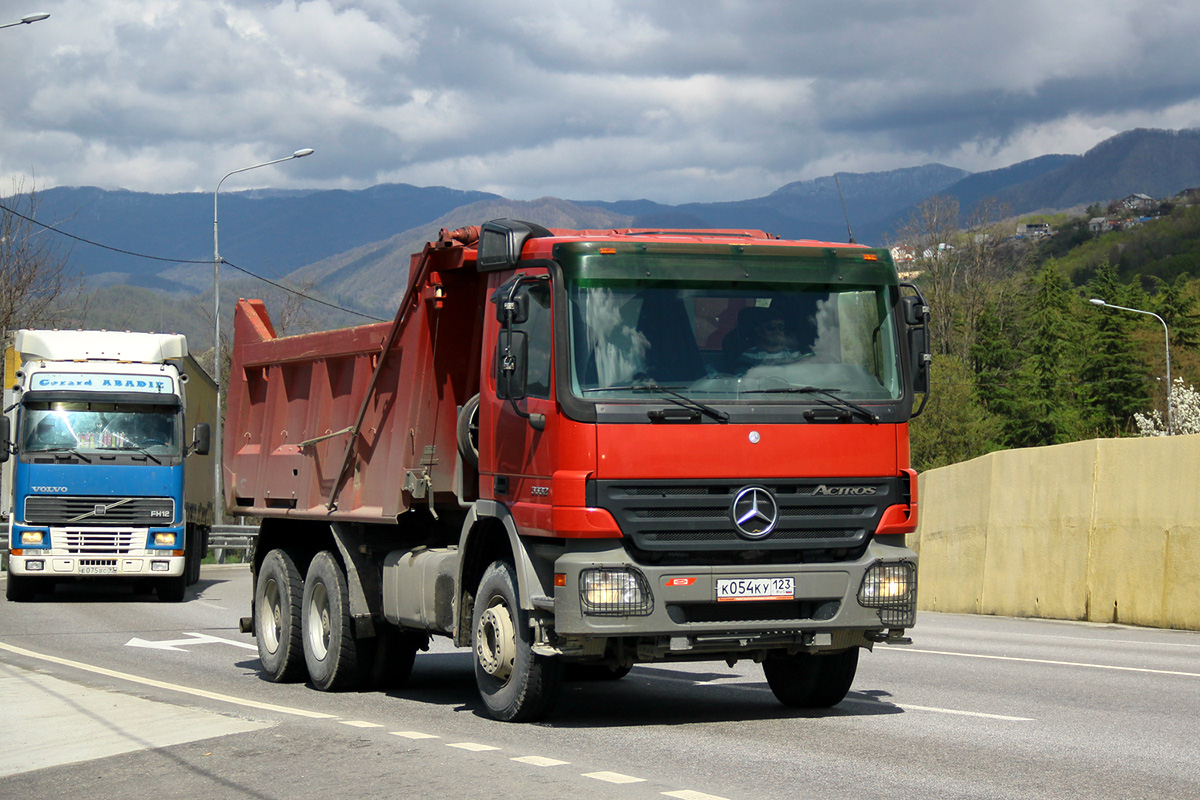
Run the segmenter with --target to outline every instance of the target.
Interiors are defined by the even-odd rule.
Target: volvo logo
[[[772,494],[765,488],[752,486],[744,488],[737,493],[731,507],[731,518],[739,534],[747,539],[759,539],[767,536],[773,531],[778,521],[778,506]]]

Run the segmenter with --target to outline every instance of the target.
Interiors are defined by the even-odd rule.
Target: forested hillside
[[[1189,385],[1200,376],[1200,207],[1163,203],[1161,218],[1125,221],[1128,229],[1095,234],[1088,221],[1102,211],[1096,207],[1077,217],[1054,216],[1052,236],[1017,239],[1013,221],[995,222],[979,216],[964,230],[938,229],[953,199],[932,198],[915,214],[906,233],[921,255],[910,266],[934,309],[934,383],[928,410],[912,424],[914,462],[920,470],[960,461],[998,449],[1054,444],[1096,437],[1135,435],[1134,414],[1159,409],[1165,419],[1167,340],[1163,325],[1152,316],[1096,306],[1092,299],[1160,315],[1169,329],[1172,376]]]

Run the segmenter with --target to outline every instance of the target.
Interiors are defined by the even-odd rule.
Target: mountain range
[[[1135,129],[1103,141],[1083,155],[1047,155],[991,171],[973,173],[939,164],[868,173],[848,173],[786,184],[764,197],[733,201],[668,205],[646,200],[602,201],[550,199],[515,201],[485,192],[389,183],[362,190],[223,191],[217,199],[219,250],[229,265],[222,270],[222,298],[261,294],[262,284],[238,270],[303,288],[307,293],[381,318],[390,318],[407,273],[408,258],[443,227],[452,228],[505,216],[563,228],[757,228],[785,237],[841,241],[851,233],[859,242],[886,245],[923,200],[938,194],[956,198],[964,217],[983,198],[995,198],[1015,216],[1103,203],[1137,193],[1163,198],[1200,185],[1200,128],[1175,131]],[[58,187],[37,192],[36,220],[76,239],[69,243],[68,269],[83,276],[88,289],[122,286],[147,288],[177,297],[212,295],[213,196],[205,193],[154,194],[83,187]]]

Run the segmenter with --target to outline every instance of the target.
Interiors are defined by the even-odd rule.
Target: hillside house
[[[1147,195],[1139,193],[1135,193],[1128,196],[1121,201],[1121,205],[1130,210],[1138,212],[1146,212],[1153,211],[1157,205],[1156,201]]]
[[[1035,237],[1048,236],[1052,234],[1052,229],[1048,223],[1040,222],[1042,223],[1022,223],[1017,225],[1016,234],[1019,237]]]

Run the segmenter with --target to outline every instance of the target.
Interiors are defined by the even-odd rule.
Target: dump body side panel
[[[243,300],[238,303],[225,432],[225,495],[231,513],[388,523],[417,503],[452,501],[455,482],[457,411],[478,389],[482,288],[472,262],[463,267],[463,247],[430,247],[413,259],[409,288],[394,322],[282,338],[277,337],[261,302]]]

